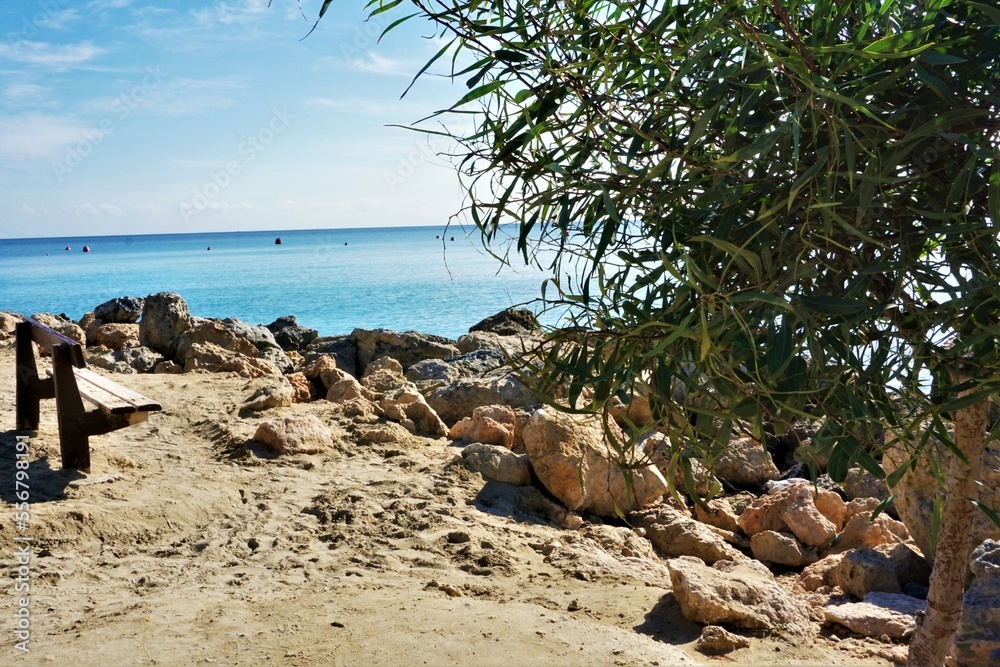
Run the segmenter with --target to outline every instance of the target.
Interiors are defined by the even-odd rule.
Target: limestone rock
[[[834,554],[825,557],[814,563],[810,564],[805,567],[800,575],[798,584],[803,590],[810,591],[815,591],[822,587],[832,587],[835,585],[834,580],[834,572],[839,565],[845,554]]]
[[[651,464],[657,467],[666,480],[673,473],[675,487],[680,492],[686,492],[682,466],[678,465],[671,472],[670,463],[673,453],[670,446],[670,442],[666,435],[653,430],[638,443],[649,458]],[[702,498],[716,495],[722,491],[722,485],[716,477],[696,459],[689,459],[695,493]]]
[[[913,548],[905,544],[896,543],[877,546],[873,548],[860,548],[847,552],[831,575],[832,583],[857,598],[861,598],[873,591],[893,593],[901,593],[903,584],[912,583],[926,584],[930,574],[930,569],[919,553]]]
[[[708,625],[703,628],[701,635],[695,645],[696,650],[707,655],[719,655],[728,653],[741,648],[749,648],[750,640],[744,637],[729,632],[720,626]]]
[[[881,637],[885,635],[894,640],[907,639],[916,629],[916,614],[927,606],[924,601],[901,594],[872,593],[862,602],[827,606],[823,609],[825,625],[838,624],[857,634],[869,637]]]
[[[955,637],[954,650],[958,664],[964,667],[988,667],[1000,664],[1000,541],[987,540],[973,551],[971,559],[972,583],[965,595],[961,622]]]
[[[720,479],[732,485],[739,487],[758,486],[769,480],[774,480],[780,478],[780,472],[775,465],[766,449],[758,442],[748,437],[743,437],[732,440],[729,444],[709,467],[712,472]]]
[[[508,308],[503,311],[490,316],[469,328],[470,333],[479,331],[495,333],[502,336],[523,335],[539,331],[541,327],[535,314],[527,309]]]
[[[802,567],[819,559],[815,549],[807,549],[791,534],[772,531],[763,531],[752,536],[750,541],[753,557],[759,560],[791,567]]]
[[[833,525],[836,532],[840,532],[844,526],[847,510],[846,504],[838,493],[825,489],[819,488],[814,498],[814,502],[817,510]]]
[[[705,507],[695,503],[693,510],[695,519],[704,523],[735,533],[742,532],[738,525],[738,517],[728,498],[717,498],[704,501]]]
[[[178,340],[177,347],[177,357],[184,360],[193,346],[210,344],[233,353],[253,358],[259,358],[259,349],[246,338],[238,335],[220,321],[194,318],[191,325]]]
[[[363,375],[371,362],[382,356],[390,356],[399,361],[404,370],[418,361],[434,358],[444,359],[459,354],[459,350],[450,339],[411,331],[401,333],[383,329],[370,330],[355,329],[352,334],[357,346],[357,372]]]
[[[261,386],[244,402],[244,408],[254,411],[261,411],[275,408],[291,406],[294,401],[294,392],[290,382],[283,377],[279,376]]]
[[[305,351],[306,360],[310,362],[318,355],[327,355],[336,360],[336,366],[355,377],[359,376],[357,358],[357,346],[356,341],[352,335],[345,336],[319,337],[310,342]]]
[[[363,386],[375,393],[385,393],[397,390],[407,382],[400,363],[391,357],[383,356],[369,364],[361,380]]]
[[[751,502],[739,517],[738,523],[743,532],[750,536],[766,530],[778,532],[791,532],[802,538],[786,521],[786,514],[791,517],[800,532],[804,534],[815,529],[818,534],[825,534],[832,524],[826,519],[827,527],[820,521],[825,519],[816,507],[812,487],[808,482],[803,481],[776,486],[768,493]],[[787,513],[794,504],[796,508],[791,514]]]
[[[293,394],[293,403],[304,403],[309,402],[318,397],[315,394],[315,389],[303,372],[289,374],[285,376],[292,388]]]
[[[318,337],[318,331],[310,328],[299,325],[296,317],[293,315],[280,317],[266,327],[272,333],[277,344],[285,351],[299,351],[304,349]]]
[[[835,525],[820,513],[812,496],[810,495],[793,500],[782,514],[782,519],[794,535],[805,545],[820,548],[824,548],[830,545],[837,535],[837,529]]]
[[[503,336],[490,332],[477,331],[459,337],[457,344],[460,353],[465,354],[483,350],[498,351],[511,357],[515,357],[531,349],[536,343],[531,336],[522,335],[512,336]]]
[[[94,317],[108,324],[133,324],[138,323],[143,312],[145,299],[136,297],[126,296],[112,299],[101,304],[94,309]]]
[[[506,361],[502,352],[498,350],[478,350],[469,353],[465,353],[445,359],[429,359],[418,362],[409,367],[406,374],[408,380],[418,383],[441,383],[445,384],[465,378],[483,376],[505,365]]]
[[[220,373],[230,373],[249,378],[262,377],[266,375],[281,375],[281,371],[268,361],[239,354],[225,349],[211,343],[192,345],[187,351],[183,359],[185,372],[197,371]]]
[[[126,324],[106,323],[98,326],[94,334],[93,339],[96,344],[103,346],[115,351],[120,350],[125,347],[139,347],[139,324]]]
[[[343,379],[334,382],[330,387],[325,397],[327,401],[338,403],[345,403],[351,401],[360,399],[368,401],[374,401],[374,395],[371,391],[364,387],[354,378],[345,373]]]
[[[505,447],[487,444],[473,443],[464,448],[462,452],[463,463],[469,470],[480,473],[485,479],[510,484],[516,486],[526,486],[531,484],[531,467],[526,455],[519,455],[515,454]]]
[[[125,347],[113,353],[113,358],[117,361],[125,364],[134,370],[139,373],[149,373],[154,372],[155,367],[165,359],[153,350],[147,347],[141,346],[134,346],[132,347]]]
[[[884,481],[877,478],[869,472],[858,466],[849,469],[846,478],[840,485],[849,501],[859,498],[875,498],[880,502],[888,497],[890,493]]]
[[[937,487],[936,481],[927,465],[919,465],[904,474],[893,490],[895,494],[894,504],[900,519],[906,526],[912,538],[929,562],[933,565],[933,555],[930,551],[930,534],[932,523],[934,497]],[[994,440],[987,445],[983,454],[981,470],[980,500],[995,510],[1000,510],[1000,440]],[[975,544],[980,544],[987,539],[1000,540],[1000,528],[994,524],[984,512],[976,511],[970,540]],[[897,443],[887,449],[883,456],[882,466],[888,475],[910,459],[903,444]],[[886,433],[886,439],[889,443],[895,436]],[[928,447],[939,446],[932,443]]]
[[[171,360],[181,360],[177,354],[177,347],[181,337],[191,326],[191,317],[187,304],[178,294],[165,292],[148,295],[144,301],[140,323],[140,341],[143,346],[149,347]]]
[[[0,311],[0,340],[4,340],[13,337],[15,333],[17,324],[21,321],[20,317],[14,314]]]
[[[667,561],[667,566],[670,572],[673,594],[685,618],[701,624],[724,624],[754,630],[764,630],[802,636],[810,633],[809,623],[810,611],[806,602],[790,593],[779,584],[763,564],[746,558],[739,561],[723,560],[709,566],[698,558],[684,556]]]
[[[831,547],[830,552],[836,553],[859,547],[874,547],[884,544],[894,544],[908,541],[909,537],[907,529],[902,523],[892,519],[884,513],[871,520],[871,512],[862,512],[851,517],[838,537],[837,542]]]
[[[429,404],[447,424],[453,424],[466,417],[471,417],[476,407],[500,404],[506,405],[512,408],[521,408],[537,405],[538,401],[528,388],[515,377],[501,374],[494,374],[486,377],[462,379],[437,389],[427,399]]]
[[[723,560],[745,560],[746,556],[728,543],[708,526],[691,518],[686,512],[666,504],[662,504],[652,508],[630,513],[628,519],[630,525],[642,528],[656,551],[664,558],[683,556],[692,556],[710,564]]]
[[[279,454],[309,454],[321,452],[333,448],[333,442],[325,425],[316,417],[312,415],[303,415],[281,419],[265,421],[261,423],[252,439],[263,443]]]
[[[650,542],[637,534],[634,530],[623,527],[612,526],[607,524],[588,524],[580,531],[584,536],[596,542],[605,551],[624,558],[642,558],[650,560],[656,560],[656,554]]]
[[[404,386],[393,393],[385,396],[378,404],[386,417],[401,424],[411,432],[442,437],[448,434],[447,427],[432,408],[427,403],[424,398],[412,385]]]
[[[183,372],[183,368],[181,365],[169,360],[165,360],[156,364],[153,370],[153,373],[158,374],[179,374]]]
[[[453,426],[449,431],[448,435],[451,439],[472,442],[503,446],[511,450],[514,446],[517,421],[515,412],[508,406],[500,405],[493,406],[482,406],[475,409],[472,416],[465,418]]]
[[[645,506],[665,494],[667,487],[662,475],[652,466],[637,467],[631,470],[633,494],[628,492],[623,474],[606,439],[600,420],[594,417],[573,415],[542,409],[535,412],[524,428],[525,447],[535,473],[546,489],[572,510],[585,510],[601,516],[610,516]],[[616,439],[624,443],[624,436],[618,432]]]
[[[307,378],[320,384],[324,390],[328,390],[336,383],[345,379],[355,379],[352,375],[347,372],[340,369],[333,357],[324,354],[317,357],[307,364],[303,372]]]
[[[82,345],[86,345],[86,336],[84,330],[75,323],[62,316],[58,316],[47,313],[38,313],[31,316],[31,318],[43,325],[58,332]],[[50,354],[50,349],[41,350],[41,353],[47,356]]]

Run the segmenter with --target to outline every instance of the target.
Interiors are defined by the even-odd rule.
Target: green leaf
[[[860,313],[870,305],[860,301],[850,299],[828,296],[809,296],[803,295],[798,297],[798,301],[805,307],[815,312],[828,315],[850,315]]]

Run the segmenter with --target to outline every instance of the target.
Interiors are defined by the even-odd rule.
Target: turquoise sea
[[[236,317],[253,324],[266,324],[283,315],[297,315],[300,324],[317,329],[321,335],[346,334],[356,327],[419,331],[456,338],[480,320],[507,307],[537,299],[545,275],[528,267],[504,268],[481,248],[478,232],[456,228],[402,227],[390,228],[9,239],[0,239],[0,309],[25,314],[41,312],[64,313],[75,320],[110,298],[168,291],[180,293],[194,314],[203,317]]]

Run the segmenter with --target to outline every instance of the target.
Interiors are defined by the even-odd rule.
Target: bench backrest
[[[78,342],[38,322],[30,317],[24,317],[23,321],[30,326],[32,340],[43,348],[49,348],[60,345],[67,346],[69,350],[69,357],[74,366],[85,369],[86,365],[82,347]]]

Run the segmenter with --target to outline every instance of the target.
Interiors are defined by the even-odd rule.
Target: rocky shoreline
[[[332,404],[357,433],[357,445],[391,446],[410,436],[449,440],[458,446],[456,461],[491,484],[509,485],[516,512],[539,515],[568,532],[607,525],[620,530],[621,555],[662,563],[683,617],[704,627],[697,649],[707,655],[731,654],[736,661],[761,632],[790,637],[871,638],[864,650],[889,661],[905,662],[906,643],[924,607],[930,568],[923,554],[928,550],[926,479],[913,472],[899,485],[892,509],[872,519],[873,509],[890,495],[883,483],[861,469],[852,470],[846,483],[836,484],[824,475],[816,484],[798,477],[796,451],[809,447],[808,428],[763,442],[738,437],[708,469],[698,469],[699,487],[723,491],[704,504],[678,504],[669,492],[664,436],[655,433],[638,444],[649,463],[634,470],[630,494],[597,420],[542,408],[533,393],[508,371],[506,356],[529,349],[542,334],[529,311],[508,310],[488,318],[457,340],[413,332],[356,329],[347,336],[323,337],[286,315],[267,325],[251,325],[236,319],[206,319],[192,315],[180,295],[161,293],[142,298],[122,297],[100,305],[77,322],[47,313],[32,317],[86,346],[87,363],[111,373],[160,375],[218,373],[254,381],[238,410],[258,422],[251,438],[230,438],[226,454],[234,460],[322,453],[337,448],[327,423],[312,414],[288,414],[284,409],[316,401]],[[995,601],[1000,593],[1000,544],[986,541],[971,567],[975,579],[966,602],[969,611],[955,645],[959,665],[985,665],[1000,644]],[[987,487],[1000,489],[1000,449],[989,450],[985,467]],[[1000,539],[1000,532],[987,521],[978,523],[977,542]],[[0,312],[0,341],[9,337],[19,316]],[[643,407],[637,404],[620,408],[635,422]]]

